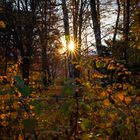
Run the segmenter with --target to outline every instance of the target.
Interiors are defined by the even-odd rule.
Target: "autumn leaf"
[[[122,101],[124,100],[125,96],[123,92],[122,92],[118,94],[117,93],[117,97]]]
[[[108,94],[104,91],[100,93],[100,97],[104,97]]]
[[[81,66],[80,65],[76,65],[75,67],[77,70],[81,70]]]
[[[107,99],[106,98],[103,102],[103,105],[106,107],[108,107],[110,104],[109,100]]]
[[[125,97],[125,103],[128,105],[131,101],[131,97]]]
[[[6,28],[6,23],[5,25],[4,21],[0,21],[0,28]]]
[[[31,110],[35,107],[31,105],[29,107]]]
[[[18,135],[18,140],[23,140],[23,138],[21,134]]]
[[[107,68],[109,70],[114,70],[116,68],[113,64],[109,64]]]
[[[0,117],[0,119],[5,119],[7,115],[5,114],[1,114]]]

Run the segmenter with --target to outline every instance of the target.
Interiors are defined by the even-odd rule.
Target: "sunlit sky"
[[[113,1],[113,2],[107,5],[103,5],[109,0],[104,0],[102,4],[103,4],[102,9],[103,9],[101,15],[101,30],[102,44],[105,45],[106,45],[104,41],[104,39],[112,39],[114,30],[113,29],[113,28],[115,25],[117,14],[116,9],[117,11],[117,7],[116,2]],[[82,47],[83,49],[88,48],[89,48],[89,52],[96,51],[95,44],[94,33],[92,27],[92,21],[90,20],[91,21],[87,24],[89,24],[86,29],[86,30],[83,31],[82,38],[82,44],[83,42]],[[61,39],[62,45],[63,43],[64,48],[62,48],[62,52],[66,51],[66,44],[64,35],[62,35]],[[71,20],[73,19],[69,19],[70,23],[72,23]],[[72,27],[72,25],[69,26]],[[114,11],[113,13],[111,12]],[[71,33],[71,28],[70,31]],[[63,24],[62,22],[61,24]]]

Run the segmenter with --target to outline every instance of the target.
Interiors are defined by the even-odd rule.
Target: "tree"
[[[115,50],[115,45],[116,41],[115,43],[118,29],[119,21],[121,9],[120,4],[120,0],[115,1],[117,2],[118,9],[117,14],[117,16],[115,28],[113,37],[112,42],[113,43],[112,46],[113,52],[114,50],[113,56],[115,53],[114,49],[115,51],[116,49]]]
[[[126,62],[126,66],[128,64],[127,60],[128,58],[127,53],[129,42],[128,44],[129,40],[130,26],[130,0],[126,0],[123,2],[124,6],[123,21],[124,19],[123,27],[124,25],[123,30],[124,28],[123,32],[123,36],[125,44],[124,51],[124,58]]]
[[[77,67],[76,65],[79,63],[80,59],[81,51],[82,41],[82,37],[83,23],[84,13],[84,9],[86,6],[87,1],[79,0],[78,1],[74,0],[72,2],[72,7],[73,7],[72,11],[73,23],[73,35],[75,47],[76,55],[74,55],[74,61],[77,63],[74,67],[74,76],[75,78],[78,77],[76,78],[80,77],[80,71],[75,67]]]
[[[27,1],[21,2],[20,0],[16,0],[18,1],[12,2],[3,1],[3,5],[8,5],[8,8],[6,9],[7,15],[6,13],[6,18],[10,17],[10,23],[12,23],[9,27],[10,29],[13,33],[13,37],[12,37],[16,43],[16,46],[19,51],[22,58],[22,75],[26,85],[30,84],[29,83],[29,75],[30,61],[32,54],[34,32],[36,21],[36,15],[37,1],[31,1],[25,0]]]
[[[0,11],[0,15],[1,25],[2,28],[0,28],[0,41],[1,39],[0,48],[1,52],[0,54],[2,58],[3,62],[2,63],[4,71],[0,74],[4,75],[7,75],[7,70],[9,63],[15,63],[16,60],[17,62],[17,58],[18,58],[16,50],[17,50],[17,43],[15,39],[15,35],[13,29],[14,24],[11,15],[12,8],[11,3],[10,3],[6,2],[8,3],[3,4],[1,8],[3,9]]]
[[[75,49],[75,54],[73,55],[73,59],[77,64],[74,66],[73,67],[71,71],[70,67],[71,69],[71,62],[72,56],[70,55],[68,59],[69,62],[68,63],[69,65],[70,77],[78,77],[80,76],[80,72],[75,68],[78,63],[79,63],[81,52],[82,43],[82,38],[84,38],[83,33],[83,32],[86,28],[82,25],[86,25],[87,19],[88,21],[86,13],[88,8],[87,8],[88,6],[87,1],[79,0],[78,1],[74,0],[73,0],[68,3],[64,0],[62,0],[62,7],[64,19],[63,20],[64,24],[64,28],[66,40],[67,52],[68,50],[68,46],[70,39],[70,38],[74,41]],[[70,18],[68,17],[72,17],[70,21],[69,20]],[[69,11],[67,10],[70,9]],[[71,36],[70,34],[71,32]]]
[[[96,46],[98,54],[101,55],[103,51],[103,47],[101,41],[101,36],[100,21],[100,13],[99,6],[100,8],[99,4],[100,6],[100,1],[98,0],[90,0],[91,14],[92,18],[93,26],[95,37]]]
[[[57,12],[56,3],[52,1],[46,1],[42,0],[40,3],[39,8],[38,24],[37,29],[38,30],[37,32],[39,35],[39,37],[41,48],[42,67],[43,79],[42,79],[45,86],[50,84],[53,79],[54,75],[54,70],[55,72],[57,65],[55,68],[52,64],[53,61],[55,61],[55,59],[60,59],[56,58],[58,52],[59,46],[61,46],[60,41],[60,33],[58,27],[58,21]]]
[[[70,35],[69,22],[69,18],[68,11],[66,3],[66,0],[62,0],[62,4],[63,18],[64,30],[65,34],[64,32],[65,36],[66,44],[66,66],[67,64],[66,69],[67,67],[69,68],[65,70],[69,72],[69,77],[72,77],[71,62],[71,57],[69,57],[68,50],[68,46],[70,42]],[[67,77],[67,74],[66,75]]]

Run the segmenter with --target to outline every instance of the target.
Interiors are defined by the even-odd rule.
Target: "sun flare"
[[[68,49],[72,52],[74,52],[75,46],[73,41],[70,41],[69,46],[68,44]]]

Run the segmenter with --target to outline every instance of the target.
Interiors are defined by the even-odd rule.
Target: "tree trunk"
[[[78,32],[79,30],[78,35],[78,57],[80,57],[81,53],[81,46],[82,40],[81,35],[82,37],[82,32],[83,18],[83,4],[84,6],[83,0],[81,0],[81,4],[79,14],[79,19],[78,26],[79,24],[79,28]]]
[[[47,68],[46,61],[46,54],[47,56],[46,51],[46,43],[44,43],[43,39],[41,39],[42,41],[42,67],[43,79],[42,80],[45,87],[47,84],[47,75],[46,66]],[[45,45],[44,46],[44,44],[45,44]]]
[[[115,29],[113,37],[113,42],[112,49],[114,56],[116,51],[117,48],[115,47],[116,43],[115,45],[116,41],[116,38],[118,27],[120,15],[120,0],[117,0],[118,10],[116,22]]]
[[[99,14],[100,16],[99,9],[99,1],[94,0],[90,0],[91,14],[92,18],[93,26],[95,37],[96,46],[98,54],[99,55],[101,55],[103,51],[103,48],[101,42],[101,34],[100,23],[100,19]]]
[[[68,55],[68,47],[70,40],[70,36],[69,25],[68,12],[66,2],[66,0],[62,0],[62,5],[63,15],[64,29],[65,33],[66,47],[66,76],[68,71],[70,73],[68,73],[70,78],[72,78],[72,73],[73,73],[71,69],[71,56]]]
[[[73,34],[74,40],[75,50],[77,51],[76,55],[73,55],[73,59],[76,63],[75,65],[74,63],[73,70],[73,75],[74,73],[73,77],[76,78],[80,76],[80,71],[79,73],[78,69],[76,69],[76,65],[78,64],[79,55],[80,51],[79,53],[79,48],[78,44],[79,46],[78,41],[78,30],[79,24],[80,23],[78,15],[79,15],[79,8],[80,4],[79,6],[79,0],[75,1],[77,0],[73,0],[72,7],[73,5],[73,14],[72,12],[73,16]],[[79,23],[78,22],[79,20]]]
[[[126,67],[128,63],[127,60],[128,56],[127,55],[128,46],[129,42],[128,44],[129,40],[129,33],[130,27],[129,29],[130,19],[130,0],[125,0],[124,5],[124,18],[123,16],[124,20],[124,29],[123,33],[124,43],[125,44],[124,49],[124,58],[126,63]]]
[[[28,56],[24,56],[23,58],[22,71],[22,75],[24,82],[24,84],[28,85],[29,83],[29,70],[30,64],[29,57]]]
[[[7,75],[7,71],[8,59],[7,47],[6,45],[5,52],[5,62],[4,73],[5,77]]]

